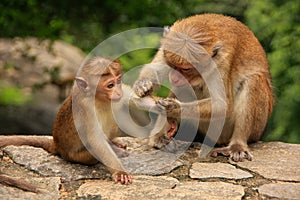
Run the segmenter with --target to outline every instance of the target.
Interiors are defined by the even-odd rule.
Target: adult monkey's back
[[[211,155],[215,156],[218,154],[229,156],[235,161],[251,160],[252,156],[248,148],[248,142],[254,142],[259,140],[271,114],[274,101],[272,91],[271,80],[268,63],[265,52],[257,39],[251,31],[244,25],[233,18],[215,14],[203,14],[176,21],[161,41],[161,47],[152,62],[168,65],[169,67],[161,65],[147,64],[142,70],[139,77],[134,86],[136,94],[141,97],[148,95],[157,86],[153,83],[162,83],[164,73],[168,75],[174,91],[177,91],[189,84],[193,87],[198,100],[190,102],[181,102],[177,100],[173,92],[169,93],[169,98],[157,101],[166,111],[168,117],[180,119],[199,119],[199,132],[203,134],[207,132],[212,114],[212,104],[210,92],[219,93],[217,89],[209,91],[207,84],[198,72],[199,68],[202,73],[209,73],[212,68],[212,65],[203,66],[204,61],[200,59],[206,59],[214,63],[218,70],[224,85],[226,96],[225,100],[227,105],[225,123],[220,136],[216,142],[220,145],[227,145],[224,147],[215,149]],[[163,147],[161,143],[165,133],[159,132],[150,138],[150,145],[157,147]],[[195,68],[198,62],[203,65]],[[170,67],[175,70],[170,70]]]

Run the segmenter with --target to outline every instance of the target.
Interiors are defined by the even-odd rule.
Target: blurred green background
[[[77,1],[66,0],[62,1],[54,0],[46,0],[42,1],[34,0],[0,0],[0,37],[5,38],[34,36],[42,39],[63,40],[76,46],[88,53],[103,40],[115,34],[129,29],[143,27],[162,27],[166,25],[170,25],[177,20],[194,14],[209,13],[220,13],[234,17],[243,22],[253,31],[261,42],[268,55],[273,81],[276,103],[274,111],[267,128],[263,141],[277,140],[296,143],[300,143],[300,36],[300,0],[294,0],[209,0],[146,0],[142,1],[136,0],[121,1],[105,0],[99,1],[95,0]],[[137,66],[150,61],[155,52],[146,50],[134,52],[122,57],[121,61],[124,65],[125,70],[129,70],[131,66]],[[26,102],[17,88],[12,88],[0,86],[0,106],[11,104],[21,104]]]

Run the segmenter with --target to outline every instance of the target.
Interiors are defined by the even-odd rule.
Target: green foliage
[[[300,115],[300,46],[300,28],[299,24],[300,14],[300,2],[295,0],[293,1],[285,1],[275,0],[265,1],[255,0],[250,3],[246,13],[247,22],[249,26],[256,34],[261,41],[264,47],[267,51],[268,58],[270,63],[270,68],[273,79],[274,91],[276,99],[276,102],[273,115],[270,121],[270,127],[272,134],[267,135],[265,139],[268,140],[277,140],[293,142],[300,142],[300,125],[299,121]]]
[[[17,36],[35,36],[43,38],[51,38],[55,39],[59,35],[61,30],[67,28],[67,22],[60,18],[54,14],[54,6],[50,7],[47,4],[38,2],[37,0],[2,0],[0,4],[0,25],[1,29],[0,36],[10,37]]]
[[[1,85],[0,90],[0,105],[21,105],[25,103],[29,100],[29,97],[26,95],[18,88],[6,85]]]
[[[11,37],[18,36],[22,37],[31,36],[35,36],[41,38],[62,39],[75,45],[88,52],[101,42],[110,36],[129,29],[143,27],[162,27],[166,25],[170,25],[178,19],[192,15],[207,12],[217,12],[231,15],[239,19],[243,19],[243,13],[247,4],[247,0],[186,0],[188,1],[176,0],[167,1],[159,0],[146,0],[142,2],[138,0],[118,1],[111,1],[107,0],[99,1],[94,0],[84,1],[73,1],[69,0],[61,1],[53,1],[47,0],[43,1],[31,0],[2,0],[0,3],[0,26],[1,30],[6,30],[0,32],[0,37]]]

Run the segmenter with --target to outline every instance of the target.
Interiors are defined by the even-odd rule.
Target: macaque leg
[[[259,76],[256,76],[249,80],[244,82],[244,89],[238,94],[236,103],[234,108],[235,116],[235,121],[233,133],[231,137],[230,141],[227,147],[215,149],[212,154],[213,158],[219,154],[226,156],[230,156],[232,160],[237,162],[246,159],[251,161],[253,156],[251,154],[248,147],[247,142],[255,142],[259,140],[267,122],[268,118],[270,105],[270,101],[272,101],[268,95],[268,91],[265,91],[266,87],[263,87],[266,80]]]
[[[87,150],[83,150],[80,152],[67,152],[69,153],[65,156],[66,155],[61,155],[67,160],[73,162],[89,165],[92,165],[98,163],[99,161],[92,156]]]
[[[177,122],[175,119],[169,118],[166,121],[166,116],[160,115],[159,116],[153,130],[151,131],[148,144],[149,145],[151,146],[159,149],[166,145],[175,134],[177,130],[178,126]]]

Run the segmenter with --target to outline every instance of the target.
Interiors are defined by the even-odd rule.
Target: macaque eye
[[[215,57],[218,53],[219,49],[223,46],[219,45],[217,45],[213,48],[212,55],[211,57]]]
[[[120,78],[117,80],[117,84],[121,84],[122,82],[122,78]]]
[[[116,85],[114,83],[110,83],[106,86],[111,89],[112,88]]]
[[[191,68],[181,68],[180,71],[182,73],[189,73],[191,70]]]

